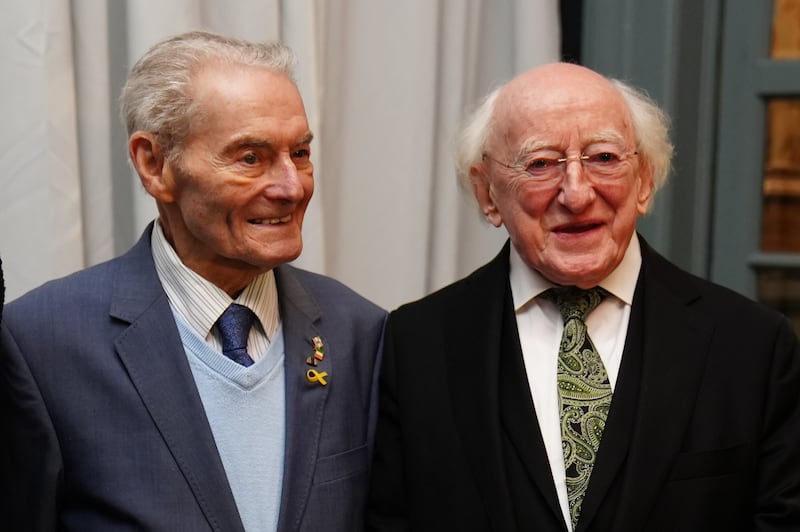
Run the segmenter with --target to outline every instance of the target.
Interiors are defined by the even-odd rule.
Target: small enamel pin
[[[306,358],[306,364],[315,368],[324,358],[324,345],[321,338],[318,335],[310,339],[314,349],[314,353]],[[319,372],[314,369],[309,369],[306,374],[307,380],[311,383],[318,383],[324,386],[328,383],[325,378],[329,374],[324,371]]]
[[[324,371],[319,372],[313,369],[309,369],[307,372],[307,380],[311,383],[317,382],[323,386],[327,385],[327,381],[326,381],[325,377],[327,377],[328,373]]]
[[[315,336],[317,337],[312,338],[312,342],[315,352],[315,356],[318,360],[322,360],[324,357],[324,346],[322,340],[319,336]]]
[[[318,336],[314,336],[311,340],[314,349],[314,353],[306,358],[306,363],[310,366],[316,367],[320,361],[324,360],[324,345],[321,338]]]

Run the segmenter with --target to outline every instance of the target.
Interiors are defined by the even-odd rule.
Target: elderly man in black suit
[[[786,318],[724,288],[688,274],[661,257],[636,232],[637,219],[646,213],[668,173],[672,152],[664,115],[642,92],[577,65],[561,63],[541,66],[517,77],[487,97],[464,128],[458,151],[458,170],[490,224],[505,227],[510,241],[494,260],[461,281],[392,313],[387,325],[375,456],[367,528],[376,531],[666,531],[800,531],[800,349]]]
[[[2,260],[0,257],[0,323],[2,323],[2,310],[4,305],[5,299],[5,288],[3,272],[2,267]]]

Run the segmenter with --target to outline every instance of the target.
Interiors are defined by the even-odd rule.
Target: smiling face
[[[168,239],[185,265],[233,296],[258,275],[298,257],[302,249],[302,223],[314,186],[310,149],[311,135],[301,97],[292,81],[284,75],[264,68],[209,66],[196,75],[192,93],[202,118],[193,123],[191,132],[176,161],[163,161],[154,135],[135,132],[130,141],[132,158],[147,190],[157,199],[162,226]]]
[[[585,68],[568,64],[554,64],[534,69],[510,82],[499,96],[487,145],[487,159],[472,167],[471,175],[475,194],[485,216],[496,226],[504,225],[515,248],[527,264],[553,283],[587,288],[596,285],[611,273],[621,262],[634,231],[638,216],[645,213],[652,193],[652,174],[641,153],[622,161],[613,177],[605,176],[601,179],[585,170],[578,156],[601,149],[623,154],[637,151],[637,146],[628,110],[618,90],[604,78]],[[568,158],[560,178],[537,181],[521,170],[507,168],[495,161],[514,164],[540,154],[549,158]]]

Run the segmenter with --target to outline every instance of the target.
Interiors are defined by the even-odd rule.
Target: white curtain
[[[298,81],[315,135],[316,190],[304,226],[305,249],[297,265],[336,277],[387,309],[424,295],[470,272],[498,252],[506,234],[481,221],[469,195],[457,188],[452,161],[452,141],[459,122],[485,92],[519,72],[559,57],[558,0],[204,0],[5,0],[0,7],[0,97],[5,125],[0,130],[0,246],[9,300],[39,284],[125,252],[157,212],[127,163],[125,134],[117,116],[117,96],[130,66],[156,39],[196,27],[257,40],[281,39],[299,56]]]

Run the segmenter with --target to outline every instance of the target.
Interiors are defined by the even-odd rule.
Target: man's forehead
[[[507,83],[498,96],[497,106],[500,108],[514,106],[523,106],[531,108],[578,105],[582,102],[589,100],[622,101],[622,95],[609,79],[587,68],[577,65],[565,63],[555,63],[541,66],[530,70],[516,77]]]
[[[296,84],[288,74],[265,66],[234,63],[227,64],[211,61],[200,66],[194,71],[189,89],[193,97],[198,100],[209,100],[215,103],[223,99],[253,98],[260,94],[268,95],[279,93],[290,99],[297,99],[302,106],[302,98]]]
[[[624,138],[633,135],[629,111],[624,99],[617,89],[609,83],[599,83],[591,86],[559,85],[546,84],[542,87],[534,83],[528,86],[519,86],[498,101],[493,122],[492,133],[508,141],[536,138],[558,142],[562,136],[583,136],[588,140],[613,136]]]

